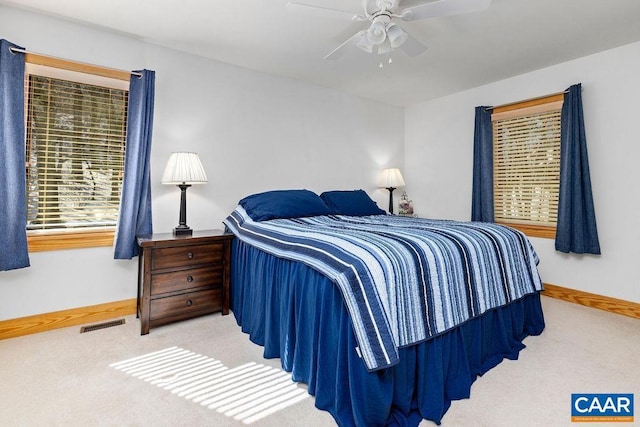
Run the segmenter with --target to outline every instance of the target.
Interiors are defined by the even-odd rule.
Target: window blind
[[[494,156],[494,214],[496,222],[517,223],[555,227],[557,218],[560,159],[560,130],[561,102],[531,109],[514,110],[499,114],[494,114],[493,121]]]
[[[127,100],[128,94],[126,90],[89,84],[34,74],[27,74],[25,79],[27,136],[26,145],[26,155],[28,230],[60,230],[72,228],[101,227],[112,227],[116,225],[123,177],[126,129]]]

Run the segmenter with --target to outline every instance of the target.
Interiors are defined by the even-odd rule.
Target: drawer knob
[[[190,299],[186,301],[186,306],[188,307],[192,305],[193,303],[191,299]]]
[[[188,256],[188,259],[193,259],[193,255],[194,256],[192,252],[189,252],[187,256]]]
[[[187,278],[187,282],[191,282],[189,283],[193,282],[193,277],[190,275],[188,275]]]

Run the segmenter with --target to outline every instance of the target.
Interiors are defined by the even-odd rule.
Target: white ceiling
[[[430,48],[418,57],[409,58],[399,51],[392,54],[393,63],[379,70],[380,56],[365,53],[354,47],[338,60],[323,60],[324,56],[368,24],[331,19],[320,15],[299,14],[286,8],[287,0],[42,0],[0,0],[0,4],[40,12],[126,33],[152,43],[184,51],[251,69],[301,80],[399,106],[406,106],[640,40],[640,0],[494,0],[486,11],[463,15],[410,22],[396,21],[408,32]],[[306,3],[352,10],[355,14],[361,11],[360,0],[305,0]],[[401,7],[424,3],[429,0],[402,0]]]

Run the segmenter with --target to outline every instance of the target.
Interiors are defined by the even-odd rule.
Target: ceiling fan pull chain
[[[389,55],[387,62],[389,64],[391,64],[393,61],[391,57],[391,55]],[[379,69],[385,68],[384,67],[383,61],[380,61],[379,65]]]

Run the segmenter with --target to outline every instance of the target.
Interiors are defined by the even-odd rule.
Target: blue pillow
[[[333,213],[318,195],[308,190],[275,190],[251,195],[242,199],[239,203],[254,221],[263,221],[271,219],[305,217],[323,215],[328,215]]]
[[[376,203],[371,199],[365,191],[361,190],[355,190],[351,191],[326,191],[319,196],[334,213],[343,215],[358,216],[377,215],[386,214],[386,212],[378,207]]]

